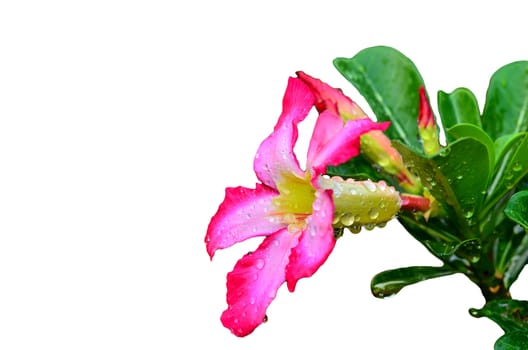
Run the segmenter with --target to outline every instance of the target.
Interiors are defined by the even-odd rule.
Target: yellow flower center
[[[274,198],[272,202],[275,209],[273,215],[284,224],[288,225],[288,230],[293,233],[305,228],[305,221],[306,217],[312,214],[312,205],[315,199],[315,189],[310,181],[310,175],[306,174],[305,178],[301,178],[293,174],[285,174],[277,184],[277,187],[280,194]]]

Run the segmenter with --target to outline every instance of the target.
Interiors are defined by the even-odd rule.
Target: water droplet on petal
[[[256,260],[256,266],[258,270],[259,268],[259,270],[263,268],[265,264],[264,260],[259,258],[259,259]]]
[[[368,213],[369,218],[373,220],[376,220],[379,216],[379,210],[376,208],[371,208]]]

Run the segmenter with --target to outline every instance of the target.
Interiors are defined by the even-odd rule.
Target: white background
[[[259,238],[220,252],[210,263],[203,241],[208,221],[223,198],[225,186],[255,186],[252,159],[260,141],[270,133],[281,110],[281,101],[288,77],[300,69],[339,87],[368,110],[360,96],[332,66],[333,57],[350,57],[365,47],[383,44],[397,48],[413,60],[425,78],[434,107],[437,89],[449,92],[460,85],[472,88],[482,104],[490,75],[503,64],[528,57],[525,12],[508,1],[468,4],[461,1],[403,3],[399,1],[312,1],[267,2],[207,1],[89,1],[4,1],[0,6],[0,349],[317,349],[490,349],[502,330],[489,320],[471,318],[467,309],[482,306],[483,300],[478,289],[461,275],[420,283],[385,301],[373,298],[369,288],[371,276],[387,268],[439,263],[395,223],[376,231],[344,236],[327,262],[313,278],[302,280],[293,294],[282,287],[268,311],[269,321],[246,338],[235,338],[218,321],[225,304],[225,276],[242,254],[258,246]],[[528,298],[528,276],[522,275],[512,294],[519,298]]]

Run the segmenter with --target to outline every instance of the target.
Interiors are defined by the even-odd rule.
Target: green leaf
[[[446,130],[446,135],[450,136],[451,141],[454,141],[458,139],[469,137],[476,139],[486,146],[488,151],[489,159],[490,166],[493,166],[495,162],[495,146],[493,142],[489,136],[479,127],[472,124],[462,123],[454,126]]]
[[[469,227],[474,221],[482,203],[487,186],[490,169],[488,147],[478,140],[473,138],[463,138],[449,145],[438,154],[431,158],[423,157],[398,143],[394,144],[402,156],[405,162],[421,179],[424,184],[429,188],[431,193],[442,206],[453,218],[457,218],[458,229],[461,234],[466,234],[470,232]],[[459,238],[475,238],[472,236],[464,237]]]
[[[486,317],[492,320],[500,326],[506,333],[518,331],[528,331],[528,301],[509,299],[501,299],[499,300],[492,300],[486,303],[482,309],[470,309],[470,314],[475,317]]]
[[[482,117],[482,123],[485,130],[493,140],[504,135],[527,131],[528,129],[528,61],[517,61],[504,66],[499,69],[493,74],[488,87],[484,109]]]
[[[484,215],[489,215],[490,211],[496,209],[496,204],[522,180],[528,173],[528,142],[528,133],[521,133],[513,136],[506,142],[501,142],[501,149],[502,151],[497,160],[493,176],[487,191],[487,196],[485,200],[485,208],[482,213]]]
[[[504,284],[506,288],[510,288],[510,287],[517,279],[528,261],[528,235],[526,235],[526,232],[520,232],[513,235],[510,241],[509,250],[507,251],[503,251],[505,264],[504,273]]]
[[[516,331],[514,332],[506,333],[497,340],[494,346],[494,350],[524,350],[528,349],[528,331]]]
[[[362,50],[351,58],[338,58],[334,59],[334,65],[343,76],[354,85],[357,90],[363,95],[377,117],[378,121],[391,121],[391,125],[385,133],[393,140],[399,140],[415,149],[421,149],[421,145],[418,139],[418,131],[417,122],[419,102],[418,88],[424,85],[423,79],[412,61],[394,48],[383,46],[377,46]]]
[[[460,258],[463,258],[470,262],[475,263],[480,259],[481,253],[481,243],[479,239],[473,238],[475,239],[469,239],[459,242],[424,241],[423,243],[431,250],[434,251],[436,256],[442,258],[446,258],[451,257],[455,255]]]
[[[516,222],[522,226],[526,229],[528,229],[528,191],[521,191],[512,196],[508,202],[505,210],[505,214],[512,220]]]
[[[357,180],[363,180],[370,179],[374,181],[378,181],[383,179],[382,175],[377,171],[373,167],[361,154],[359,156],[351,158],[350,160],[337,166],[328,166],[326,170],[326,174],[333,176],[339,176],[343,178],[353,178]]]
[[[413,266],[411,267],[400,268],[382,272],[373,277],[371,284],[371,290],[374,296],[380,298],[388,297],[397,293],[406,286],[430,279],[450,275],[456,272],[445,266],[440,267],[424,266]]]
[[[481,124],[480,111],[478,106],[478,102],[474,94],[468,88],[459,88],[450,93],[446,93],[442,91],[438,91],[438,106],[444,130],[446,130],[462,123],[474,125],[480,128]],[[446,140],[450,142],[454,141],[453,136],[446,132]]]

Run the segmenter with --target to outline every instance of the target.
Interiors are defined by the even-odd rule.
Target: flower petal
[[[331,86],[301,71],[296,73],[298,77],[310,87],[316,98],[315,105],[317,109],[320,113],[328,109],[339,115],[345,120],[354,119],[360,119],[367,118],[367,116],[362,109],[339,89],[331,87]]]
[[[298,244],[293,249],[290,258],[290,262],[287,267],[286,272],[286,277],[288,288],[292,293],[295,289],[296,284],[300,278],[311,277],[326,260],[333,249],[335,245],[336,241],[334,237],[332,224],[333,218],[334,206],[332,200],[332,190],[325,190],[316,192],[316,199],[313,204],[313,214],[307,218],[307,226],[302,234]]]
[[[332,138],[344,128],[344,122],[339,116],[332,112],[327,110],[322,112],[318,117],[313,131],[308,150],[307,159],[308,166],[310,166],[311,160],[316,158],[318,153],[324,148],[326,144],[330,142]]]
[[[243,187],[230,188],[226,188],[226,193],[224,201],[220,205],[217,212],[210,221],[205,239],[207,250],[211,258],[212,258],[216,250],[228,247],[238,242],[257,236],[268,235],[279,230],[283,225],[277,222],[273,221],[271,216],[269,215],[272,211],[272,199],[279,194],[275,190],[261,184],[257,184],[255,189],[251,189]]]
[[[222,313],[221,320],[224,326],[229,329],[237,336],[245,336],[251,333],[256,327],[262,323],[266,315],[267,308],[275,297],[278,289],[285,280],[285,269],[288,263],[292,247],[298,243],[298,235],[293,235],[286,228],[266,238],[255,252],[247,254],[237,262],[233,271],[227,275],[227,298],[228,308]]]
[[[314,102],[314,97],[309,88],[300,79],[294,78],[289,78],[288,85],[283,100],[283,111],[271,135],[263,141],[258,150],[254,160],[254,169],[258,179],[268,186],[275,188],[283,173],[294,173],[303,178],[303,173],[300,167],[297,159],[293,151],[294,146],[297,140],[298,134],[297,124],[306,118]]]
[[[359,154],[360,142],[360,137],[364,134],[372,130],[384,130],[389,126],[389,122],[376,123],[369,119],[365,118],[366,119],[349,120],[339,132],[334,134],[332,138],[320,140],[318,138],[319,132],[314,131],[314,136],[311,141],[317,145],[315,146],[310,145],[309,149],[316,149],[309,154],[308,163],[308,167],[314,171],[313,178],[325,172],[327,166],[335,166],[340,164]],[[319,116],[323,123],[318,123],[317,127],[325,127],[327,121],[332,120],[324,114],[333,114],[329,111],[325,111]],[[330,127],[334,128],[333,121]]]

